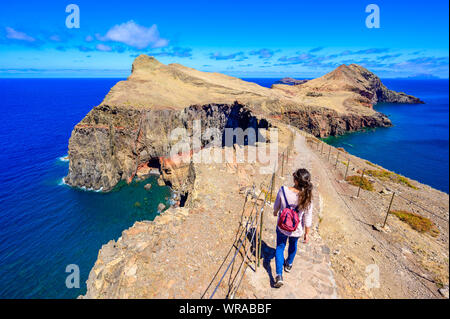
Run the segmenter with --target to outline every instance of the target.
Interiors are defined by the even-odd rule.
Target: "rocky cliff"
[[[391,122],[386,116],[373,110],[372,104],[381,101],[415,103],[421,101],[410,96],[388,90],[374,74],[363,68],[355,65],[343,66],[322,77],[297,86],[275,85],[271,89],[218,73],[202,72],[176,64],[164,65],[152,57],[141,55],[133,63],[131,76],[125,81],[118,82],[111,90],[100,105],[93,108],[80,123],[75,126],[69,142],[69,172],[64,181],[69,185],[109,191],[120,181],[131,182],[140,166],[151,166],[161,170],[166,181],[183,194],[189,187],[177,173],[175,166],[167,160],[171,147],[179,141],[170,139],[170,132],[177,127],[186,129],[190,139],[194,120],[201,120],[202,129],[215,128],[222,132],[226,127],[257,128],[270,126],[272,121],[282,119],[317,136],[337,135],[367,127],[391,126]],[[179,172],[183,176],[190,170],[184,165]],[[205,139],[199,147],[206,145],[209,141]]]
[[[256,128],[267,127],[267,121],[258,119],[244,106],[238,103],[233,104],[210,104],[200,106],[194,105],[181,110],[171,109],[153,109],[111,106],[103,105],[96,107],[75,127],[69,142],[69,173],[65,180],[69,185],[94,189],[110,190],[121,180],[131,182],[140,166],[144,164],[161,169],[162,175],[169,184],[178,191],[185,193],[190,186],[183,183],[184,179],[177,178],[176,170],[188,172],[188,166],[183,162],[176,165],[169,160],[171,148],[180,140],[170,138],[171,131],[178,128],[186,129],[186,138],[191,139],[193,134],[193,120],[201,120],[203,131],[207,128],[216,128],[221,132],[227,127]],[[202,141],[201,147],[211,141],[207,139]]]
[[[289,77],[285,77],[275,82],[275,84],[279,84],[296,85],[300,85],[305,83],[309,80],[300,80]]]
[[[368,104],[385,103],[404,103],[411,104],[424,103],[420,99],[402,92],[396,92],[388,89],[376,75],[363,67],[356,64],[351,64],[349,65],[342,65],[333,71],[321,77],[308,82],[306,87],[317,92],[348,92],[355,93],[363,99],[366,99]]]

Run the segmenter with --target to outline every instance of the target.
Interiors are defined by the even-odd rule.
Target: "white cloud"
[[[97,43],[96,48],[98,51],[108,52],[112,51],[112,48],[110,46],[103,44],[98,44]]]
[[[130,46],[134,47],[138,49],[142,49],[146,48],[150,46],[154,48],[164,47],[168,45],[169,41],[160,37],[159,32],[156,25],[152,25],[151,27],[140,26],[131,20],[125,23],[118,25],[116,25],[109,30],[104,37],[99,37],[99,40],[104,41],[111,41],[123,43]]]
[[[86,36],[85,41],[87,42],[91,42],[95,39],[90,35],[87,35],[89,36]]]
[[[23,32],[17,31],[10,27],[6,27],[6,36],[8,39],[12,39],[30,42],[34,42],[35,40],[34,38],[30,36]]]

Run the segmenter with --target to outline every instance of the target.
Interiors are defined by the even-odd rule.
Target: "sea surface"
[[[85,281],[97,258],[99,249],[111,239],[116,239],[137,220],[151,220],[156,216],[158,203],[168,203],[167,197],[171,196],[169,187],[159,187],[154,179],[122,187],[108,194],[71,188],[61,183],[68,170],[68,163],[64,158],[67,153],[68,142],[72,129],[89,111],[93,106],[98,105],[110,89],[119,79],[0,79],[0,231],[0,298],[75,298],[86,291]],[[80,288],[67,288],[65,283],[67,278],[66,267],[72,264],[78,265],[80,272]],[[148,193],[143,186],[149,182],[154,184]]]
[[[68,166],[66,159],[68,141],[73,128],[94,106],[99,104],[112,86],[121,79],[0,79],[0,298],[74,298],[86,291],[85,281],[96,260],[99,249],[110,240],[118,238],[123,230],[140,220],[152,220],[157,214],[157,205],[162,202],[168,204],[170,189],[158,186],[155,179],[123,186],[108,194],[71,188],[62,183],[62,178],[67,174]],[[384,80],[387,87],[415,95],[428,103],[423,105],[377,105],[376,109],[388,115],[396,126],[389,128],[372,130],[327,140],[331,144],[344,147],[350,152],[402,174],[448,192],[449,127],[448,122],[448,80]],[[80,270],[80,288],[66,288],[66,266],[76,264]],[[269,88],[277,79],[247,79]],[[143,185],[150,181],[153,185],[150,192],[144,191]]]
[[[416,96],[427,104],[390,104],[386,103],[374,105],[376,110],[387,115],[391,120],[394,126],[389,128],[383,128],[371,129],[338,137],[325,138],[326,142],[334,146],[343,147],[352,154],[361,157],[395,172],[431,186],[449,194],[449,80],[413,80],[387,79],[382,81],[388,88]]]

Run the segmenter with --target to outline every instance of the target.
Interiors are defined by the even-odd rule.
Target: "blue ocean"
[[[159,187],[154,179],[121,187],[107,194],[70,188],[61,182],[68,170],[68,162],[64,159],[72,129],[89,111],[93,106],[98,105],[111,88],[119,79],[0,79],[0,102],[1,108],[0,149],[0,298],[75,298],[85,292],[88,275],[95,262],[99,249],[111,239],[117,239],[123,230],[139,220],[151,220],[156,216],[158,203],[167,203],[171,194],[168,187]],[[66,266],[76,264],[80,271],[80,288],[67,289],[65,282],[67,277]],[[149,192],[144,189],[144,185],[149,182],[154,184]]]
[[[67,174],[68,163],[65,159],[68,142],[72,129],[89,111],[93,106],[98,105],[109,90],[119,79],[0,79],[0,102],[1,108],[0,147],[0,298],[73,298],[85,293],[85,282],[102,245],[120,236],[122,231],[138,220],[151,220],[156,216],[158,203],[168,203],[171,189],[157,186],[155,179],[123,186],[107,194],[70,188],[62,183],[62,178]],[[343,146],[350,152],[439,189],[448,192],[449,127],[448,80],[384,80],[387,87],[415,95],[427,102],[423,105],[377,105],[376,109],[390,116],[395,126],[391,128],[366,131],[328,140],[333,145]],[[66,267],[72,264],[78,265],[80,272],[80,288],[67,289],[65,282],[67,276]],[[246,79],[267,87],[271,86],[277,79]],[[148,181],[154,185],[148,193],[143,187]]]
[[[389,116],[394,126],[389,128],[380,128],[367,130],[342,136],[325,139],[326,142],[334,146],[343,147],[352,154],[361,157],[395,172],[411,178],[445,192],[449,194],[449,80],[410,80],[388,79],[382,81],[388,88],[416,96],[423,100],[427,104],[378,104],[373,108]]]

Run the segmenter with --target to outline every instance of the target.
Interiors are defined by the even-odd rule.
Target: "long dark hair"
[[[298,196],[298,201],[297,210],[304,210],[308,208],[311,204],[312,198],[312,194],[313,186],[311,182],[311,175],[307,169],[301,168],[294,172],[293,175],[295,183],[294,187],[299,191]]]

